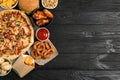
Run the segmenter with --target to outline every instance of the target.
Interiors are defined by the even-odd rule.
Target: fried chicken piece
[[[48,19],[39,19],[41,20],[37,20],[36,23],[38,26],[41,26],[46,24],[49,23],[50,20]]]
[[[42,12],[44,11],[38,11],[33,14],[33,18],[37,20],[42,19],[46,19],[48,17]]]
[[[0,5],[3,1],[4,0],[0,0]]]
[[[43,11],[45,15],[49,18],[53,18],[54,16],[49,10],[45,9]]]

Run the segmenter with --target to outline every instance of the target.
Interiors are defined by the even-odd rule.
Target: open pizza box
[[[39,59],[35,60],[35,63],[39,65],[44,65],[52,60],[58,55],[58,51],[57,50],[54,46],[50,40],[48,40],[46,41],[50,42],[54,50],[54,51],[50,58],[46,59]],[[33,45],[28,51],[29,55],[30,53],[33,48]]]
[[[35,64],[33,60],[34,66],[26,65],[24,62],[24,57],[29,56],[27,55],[21,55],[15,62],[13,65],[13,71],[17,74],[18,74],[19,77],[22,78],[35,68]]]

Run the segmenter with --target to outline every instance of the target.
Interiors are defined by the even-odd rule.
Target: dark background
[[[21,79],[12,71],[10,74],[4,77],[0,77],[0,80],[120,80],[120,28],[120,0],[59,0],[59,5],[54,10],[50,10],[54,13],[55,17],[55,18],[51,24],[47,26],[51,33],[50,39],[58,50],[59,54],[56,58],[44,66],[37,66],[36,64],[36,68],[31,72],[23,78]]]

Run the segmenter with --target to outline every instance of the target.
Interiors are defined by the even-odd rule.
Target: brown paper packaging
[[[35,60],[35,63],[42,66],[54,59],[58,54],[59,54],[57,50],[49,39],[46,41],[50,42],[54,49],[54,52],[49,59],[41,59]],[[28,51],[29,55],[30,53],[33,48],[31,47]]]
[[[24,63],[23,61],[24,55],[21,55],[16,61],[13,65],[13,71],[17,73],[20,78],[22,78],[35,68],[35,66],[29,66],[25,64]]]

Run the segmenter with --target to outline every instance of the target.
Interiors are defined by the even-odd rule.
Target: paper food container
[[[50,40],[46,40],[49,42],[50,42],[50,43],[54,49],[54,51],[52,55],[51,54],[50,58],[46,59],[39,59],[35,60],[35,63],[39,65],[44,65],[52,60],[58,55],[58,51],[57,50],[54,46]],[[33,48],[33,45],[28,51],[29,55],[30,53]]]
[[[25,59],[23,58],[29,55],[21,55],[15,62],[13,65],[13,71],[18,74],[19,77],[21,78],[25,76],[26,75],[35,68],[35,64],[34,62],[34,66],[27,65],[25,64],[23,59]]]

